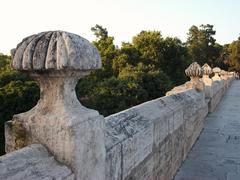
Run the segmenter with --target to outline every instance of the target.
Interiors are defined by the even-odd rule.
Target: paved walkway
[[[198,140],[193,147],[187,158],[178,172],[174,180],[240,180],[240,80],[235,80],[227,91],[214,113],[208,114],[205,124],[204,128]]]

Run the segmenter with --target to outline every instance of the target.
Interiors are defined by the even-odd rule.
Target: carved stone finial
[[[217,67],[213,68],[214,77],[213,75],[212,79],[215,81],[217,80],[220,81],[221,79],[219,75],[221,71],[222,70],[218,67]]]
[[[190,77],[191,80],[182,85],[175,87],[171,90],[166,93],[166,97],[167,96],[178,93],[190,88],[194,88],[199,91],[202,91],[204,89],[204,85],[202,81],[200,79],[203,73],[203,71],[199,64],[197,62],[193,62],[185,71],[185,74]]]
[[[201,67],[197,62],[193,62],[185,71],[185,74],[190,77],[191,80],[190,81],[186,83],[187,88],[194,88],[199,91],[202,91],[204,89],[204,85],[202,81],[200,81],[201,76],[202,78],[203,72],[203,71]]]
[[[68,69],[75,70],[88,70],[97,69],[101,68],[101,60],[98,52],[96,48],[90,42],[85,39],[75,34],[70,33],[62,31],[51,31],[47,32],[44,32],[24,38],[22,42],[17,45],[17,48],[11,51],[13,59],[12,62],[13,69],[20,70],[34,71],[59,70],[64,70]]]
[[[185,71],[185,73],[188,77],[192,78],[190,77],[199,77],[199,78],[203,75],[203,71],[201,67],[197,62],[193,62]]]
[[[220,73],[221,71],[222,70],[218,67],[214,67],[216,68],[213,68],[213,72],[216,73]]]
[[[208,75],[208,77],[211,73],[212,75],[212,69],[206,62],[202,67],[203,71],[203,75]]]
[[[37,81],[40,86],[40,99],[35,107],[29,111],[21,114],[14,115],[13,120],[6,124],[6,152],[21,148],[16,142],[18,135],[13,133],[19,131],[15,129],[16,127],[25,136],[21,136],[21,145],[26,145],[38,142],[47,147],[53,154],[57,160],[70,166],[74,172],[76,179],[87,179],[92,180],[98,177],[99,180],[104,180],[105,166],[105,153],[104,133],[103,129],[104,125],[104,119],[97,111],[85,108],[81,105],[76,96],[75,89],[76,84],[80,78],[90,73],[90,70],[101,68],[101,60],[97,49],[87,40],[77,35],[62,31],[49,31],[30,36],[23,40],[12,53],[12,65],[14,69],[24,71]],[[20,126],[12,126],[17,123]]]
[[[212,86],[213,80],[210,78],[209,77],[210,74],[212,74],[212,69],[206,62],[202,67],[203,71],[203,75],[202,80],[204,82],[205,86],[205,97],[210,98],[211,98],[213,94],[211,86]]]

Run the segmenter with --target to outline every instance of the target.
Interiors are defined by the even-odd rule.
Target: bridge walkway
[[[175,180],[240,180],[240,80],[235,80],[225,94],[222,99],[215,111],[207,116],[204,128],[198,140],[195,144],[185,160],[182,165],[174,179]]]

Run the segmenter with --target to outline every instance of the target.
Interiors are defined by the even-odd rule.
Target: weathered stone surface
[[[53,69],[56,70],[65,69],[82,70],[86,70],[99,69],[101,66],[101,60],[98,52],[96,48],[87,40],[77,35],[68,32],[60,31],[50,31],[48,32],[44,32],[34,35],[30,36],[26,38],[19,44],[15,50],[12,50],[12,55],[13,59],[12,64],[13,68],[19,70],[29,70],[27,71],[37,70],[41,71]]]
[[[225,82],[221,81],[216,80],[218,81],[213,81],[212,88],[213,94],[211,99],[209,103],[209,112],[213,112],[217,106],[221,99],[225,91],[224,87],[224,83]]]
[[[219,75],[221,71],[222,70],[218,67],[217,67],[213,68],[214,77],[213,75],[212,79],[215,81],[217,81],[221,80],[220,76]]]
[[[207,116],[204,128],[198,140],[192,149],[176,176],[174,180],[196,179],[203,180],[201,179],[215,180],[230,180],[239,179],[240,175],[240,171],[239,167],[240,161],[240,136],[239,127],[240,129],[239,110],[240,93],[239,91],[240,85],[240,81],[234,81],[224,96],[221,102],[215,111]]]
[[[170,96],[164,97],[141,104],[132,108],[105,118],[106,122],[105,134],[107,155],[106,162],[106,179],[158,179],[171,179],[185,157],[188,152],[198,136],[202,128],[204,119],[208,111],[207,104],[204,103],[202,94],[193,89],[191,89],[184,92]]]
[[[213,81],[210,77],[209,79],[209,75],[213,74],[212,73],[212,70],[210,66],[209,65],[205,63],[202,67],[203,71],[203,75],[202,80],[204,82],[205,88],[205,97],[208,98],[212,98],[213,94],[212,89],[212,85]]]
[[[41,90],[41,97],[37,105],[29,111],[18,115],[14,115],[12,122],[8,122],[6,130],[6,151],[9,152],[13,150],[21,148],[23,146],[34,143],[40,143],[46,146],[55,157],[59,161],[71,167],[76,175],[77,179],[94,179],[97,177],[104,180],[105,161],[105,157],[104,136],[103,132],[104,126],[104,121],[102,116],[97,111],[88,109],[82,106],[77,99],[75,92],[75,85],[77,82],[78,78],[70,77],[44,77],[38,76],[34,78],[39,82]],[[20,144],[15,141],[19,136],[23,137]],[[21,132],[21,134],[12,133],[10,132]],[[14,124],[21,124],[21,126],[14,126]],[[20,127],[20,130],[16,129]]]
[[[200,81],[200,77],[201,78],[203,74],[203,70],[197,62],[193,62],[185,71],[185,74],[189,77],[190,77],[191,80],[190,81],[185,83],[185,87],[186,85],[187,89],[192,88],[194,88],[199,91],[204,91],[204,85],[201,79]]]
[[[208,75],[208,76],[212,74],[212,69],[206,62],[202,67],[203,71],[203,75]]]
[[[48,151],[42,145],[38,144],[33,144],[22,149],[8,154],[0,157],[0,179],[11,180],[30,180],[55,179],[74,180],[74,175],[71,170],[71,169],[63,165],[56,161],[52,155],[48,153]]]
[[[193,62],[185,71],[186,75],[189,77],[201,77],[203,74],[203,70],[197,62]]]
[[[40,99],[35,107],[27,112],[15,115],[12,120],[6,123],[6,129],[5,133],[6,141],[6,153],[34,143],[40,143],[47,147],[58,161],[67,165],[73,170],[76,179],[85,180],[95,180],[96,176],[100,180],[105,180],[105,156],[106,152],[104,138],[104,119],[97,111],[86,108],[81,105],[76,96],[75,87],[78,80],[89,73],[93,69],[101,68],[101,62],[99,54],[96,48],[83,38],[74,34],[60,31],[54,31],[52,32],[46,32],[31,36],[25,39],[18,46],[13,54],[13,67],[19,70],[23,70],[31,77],[37,81],[40,87]]]
[[[204,91],[199,92],[194,89],[184,90],[180,92],[148,102],[142,104],[105,118],[106,124],[105,132],[106,142],[106,149],[107,153],[106,160],[106,180],[119,179],[124,179],[128,180],[133,179],[137,179],[141,180],[150,179],[170,180],[186,157],[191,148],[196,141],[203,128],[205,118],[209,111],[208,101],[212,105],[211,108],[215,108],[221,99],[224,93],[224,83],[222,79],[221,81],[214,81],[210,87],[213,95],[211,99],[204,99]],[[228,80],[231,81],[232,77]]]
[[[189,87],[186,86],[186,82],[185,84],[178,86],[174,87],[174,88],[167,92],[166,91],[166,96],[168,96],[178,93],[180,93],[187,90]]]

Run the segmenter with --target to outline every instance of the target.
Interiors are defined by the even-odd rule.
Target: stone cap
[[[197,62],[193,62],[185,71],[185,74],[189,77],[201,77],[203,75],[203,71],[201,67]]]
[[[213,72],[216,73],[220,73],[221,71],[222,70],[218,67],[214,67],[216,68],[213,68]]]
[[[64,70],[78,70],[85,71],[90,70],[97,69],[101,68],[101,59],[98,51],[96,47],[92,45],[89,41],[77,35],[68,32],[60,31],[48,31],[46,32],[42,32],[38,34],[32,35],[23,39],[21,43],[18,44],[16,48],[11,51],[12,57],[12,67],[17,70],[36,71],[57,70],[55,71]]]
[[[208,75],[212,74],[212,68],[206,63],[202,66],[203,72],[204,75]]]

